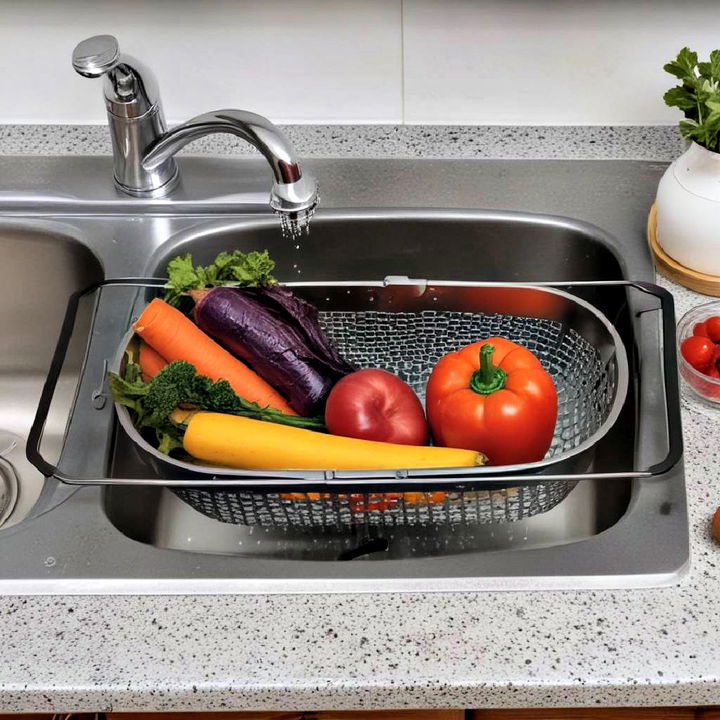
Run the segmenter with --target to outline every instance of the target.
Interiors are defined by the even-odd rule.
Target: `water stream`
[[[280,212],[276,211],[280,218],[282,235],[286,239],[297,241],[304,235],[309,235],[310,227],[310,222],[315,212],[316,205],[306,210],[295,213]]]

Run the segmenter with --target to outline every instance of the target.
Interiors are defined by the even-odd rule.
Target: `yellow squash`
[[[475,467],[486,463],[486,457],[479,452],[442,447],[412,446],[363,440],[324,434],[309,430],[225,414],[199,411],[175,411],[173,419],[187,425],[183,441],[185,450],[194,457],[207,463],[247,469],[327,469],[364,470],[411,468]]]

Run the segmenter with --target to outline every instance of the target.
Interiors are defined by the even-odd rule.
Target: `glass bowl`
[[[720,317],[720,301],[713,301],[694,307],[683,316],[678,324],[677,333],[678,359],[680,373],[684,380],[684,388],[691,396],[715,407],[720,408],[720,379],[713,378],[693,368],[685,359],[679,349],[684,339],[693,335],[693,329],[696,324],[716,315]]]

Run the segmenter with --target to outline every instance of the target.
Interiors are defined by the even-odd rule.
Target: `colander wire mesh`
[[[351,311],[321,311],[321,325],[343,356],[356,366],[381,368],[397,374],[424,400],[425,385],[434,365],[445,355],[473,342],[494,336],[503,336],[533,351],[554,380],[558,394],[558,419],[548,457],[557,457],[573,449],[593,435],[609,415],[618,379],[614,362],[603,362],[596,348],[575,331],[554,320],[503,314],[472,313],[430,309],[419,312]],[[367,493],[264,493],[230,489],[176,489],[172,491],[203,514],[221,521],[236,524],[289,527],[341,527],[363,524],[378,526],[513,522],[550,510],[565,498],[576,482],[558,480],[526,486],[461,492]]]

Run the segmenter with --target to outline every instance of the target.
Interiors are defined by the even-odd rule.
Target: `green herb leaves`
[[[685,46],[678,54],[677,58],[664,66],[665,71],[684,81],[688,78],[695,78],[697,73],[695,73],[698,62],[698,57],[696,53]]]
[[[664,66],[664,70],[682,81],[681,85],[672,88],[665,93],[664,100],[668,106],[677,107],[684,112],[685,117],[679,124],[681,135],[685,138],[693,141],[712,151],[720,152],[720,50],[711,51],[709,62],[698,62],[698,55],[685,46],[678,54],[677,58]]]
[[[183,296],[190,290],[233,284],[256,287],[276,284],[277,280],[271,274],[275,266],[267,251],[254,251],[247,253],[237,250],[231,253],[222,252],[217,256],[214,262],[207,266],[193,265],[190,253],[175,257],[168,263],[167,270],[169,280],[166,286],[165,301],[176,307],[180,306]]]

